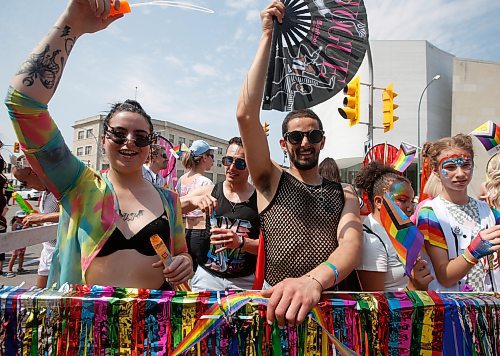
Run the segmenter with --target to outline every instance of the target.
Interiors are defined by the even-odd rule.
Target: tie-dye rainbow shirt
[[[57,247],[54,253],[48,285],[70,283],[85,284],[85,272],[113,231],[119,218],[116,196],[105,174],[98,173],[88,167],[71,153],[54,121],[47,110],[47,106],[36,101],[11,87],[7,93],[6,104],[21,147],[35,172],[60,202],[60,219],[57,237]],[[175,255],[187,252],[182,221],[181,208],[178,195],[174,192],[158,188],[170,223],[170,250]]]

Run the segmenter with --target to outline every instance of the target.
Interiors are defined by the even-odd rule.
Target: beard
[[[299,170],[309,170],[314,168],[318,165],[319,157],[319,152],[316,152],[313,147],[310,149],[314,151],[312,157],[306,160],[300,159],[298,157],[299,152],[300,154],[300,150],[293,150],[289,152],[290,160],[291,163]]]

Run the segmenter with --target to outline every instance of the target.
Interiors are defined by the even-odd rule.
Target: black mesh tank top
[[[276,193],[268,207],[261,212],[261,224],[264,238],[266,259],[265,268],[265,279],[270,285],[274,285],[287,278],[294,278],[301,277],[327,259],[338,246],[337,235],[337,229],[344,206],[344,194],[341,184],[324,179],[321,186],[308,186],[298,180],[289,173],[283,172],[280,179]]]

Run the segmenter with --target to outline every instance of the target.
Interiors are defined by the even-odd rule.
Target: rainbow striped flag
[[[396,159],[392,162],[392,167],[401,173],[405,171],[412,162],[417,152],[417,148],[414,146],[407,143],[402,142],[399,151],[397,152]]]
[[[386,192],[380,212],[380,217],[382,224],[390,238],[401,262],[405,268],[407,277],[411,276],[411,271],[423,245],[424,241],[423,235],[419,230],[403,212],[392,200]]]
[[[485,148],[488,154],[492,155],[500,151],[500,126],[499,126],[491,121],[487,121],[475,129],[469,134],[476,137],[482,144]]]
[[[170,151],[174,157],[176,157],[178,160],[181,157],[183,152],[187,152],[189,149],[185,143],[178,145],[170,149]]]

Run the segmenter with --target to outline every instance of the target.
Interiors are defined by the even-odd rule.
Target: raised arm
[[[246,157],[247,164],[254,184],[259,194],[263,194],[267,199],[272,189],[271,184],[277,185],[281,171],[271,160],[268,143],[260,122],[260,108],[262,101],[272,39],[273,27],[273,18],[276,18],[281,24],[284,12],[284,4],[280,1],[274,1],[261,12],[262,26],[262,33],[258,48],[255,57],[244,82],[239,97],[237,111],[237,118],[240,132],[245,150],[248,153]]]
[[[48,188],[58,199],[77,182],[78,178],[86,168],[84,164],[72,155],[55,123],[47,111],[47,105],[54,94],[59,82],[69,55],[77,39],[85,33],[95,32],[103,29],[122,15],[108,18],[110,0],[72,0],[54,25],[22,64],[19,70],[12,79],[10,88],[7,95],[6,102],[11,120],[22,148],[33,169]],[[120,6],[118,0],[114,6]]]
[[[47,104],[56,90],[69,55],[75,43],[80,36],[86,33],[96,32],[105,28],[112,22],[123,15],[108,18],[110,7],[110,0],[72,0],[46,36],[39,43],[21,66],[11,82],[12,87],[42,104]],[[119,0],[114,5],[119,8]]]

